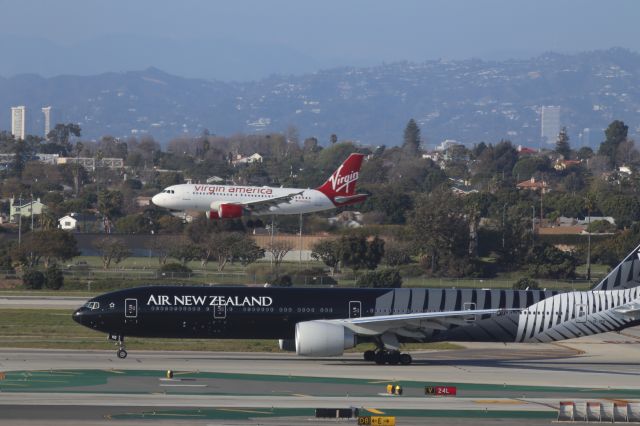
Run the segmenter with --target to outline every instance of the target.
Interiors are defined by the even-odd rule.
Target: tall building
[[[543,106],[541,112],[541,140],[542,144],[555,144],[556,140],[561,128],[560,119],[560,106]]]
[[[50,131],[51,106],[41,108],[44,115],[44,134],[45,140]]]
[[[16,139],[20,140],[24,140],[25,136],[25,120],[26,110],[25,106],[18,106],[16,107],[11,107],[11,113],[12,133]]]

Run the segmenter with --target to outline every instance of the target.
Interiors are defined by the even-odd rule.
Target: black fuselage
[[[370,316],[483,309],[523,309],[558,293],[550,291],[526,291],[471,289],[386,289],[318,288],[230,287],[206,286],[149,286],[116,291],[96,297],[74,313],[74,320],[87,327],[118,336],[188,338],[289,339],[294,339],[296,322],[326,319],[340,319]],[[504,315],[484,315],[445,329],[435,329],[429,332],[428,341],[454,340],[515,341],[518,325],[518,310]],[[425,341],[405,336],[402,341]]]

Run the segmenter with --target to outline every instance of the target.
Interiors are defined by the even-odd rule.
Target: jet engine
[[[238,218],[242,216],[244,212],[242,206],[237,204],[232,204],[220,202],[211,202],[211,209],[208,213],[209,219],[219,219]]]
[[[356,343],[356,335],[350,330],[341,325],[320,321],[304,321],[296,324],[295,340],[296,350],[296,354],[303,356],[325,357],[332,356],[339,356],[343,354],[344,350],[354,347]]]

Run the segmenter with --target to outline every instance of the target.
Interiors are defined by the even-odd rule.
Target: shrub
[[[47,268],[44,275],[44,284],[46,288],[54,290],[59,290],[64,284],[64,277],[63,273],[60,269],[56,264],[53,264]]]
[[[400,288],[402,285],[402,279],[398,270],[396,269],[390,268],[377,271],[368,272],[357,278],[356,286],[360,287],[383,288]]]
[[[293,284],[291,277],[288,275],[282,275],[272,280],[271,283],[272,286],[283,287],[291,287]]]
[[[512,288],[515,290],[524,290],[528,289],[531,290],[535,290],[539,289],[539,286],[538,282],[530,278],[524,277],[523,277],[513,284]]]
[[[164,276],[169,275],[170,278],[175,276],[180,277],[186,277],[192,275],[192,270],[188,267],[179,263],[168,263],[161,266],[159,270],[159,273]]]
[[[22,278],[24,287],[27,289],[37,290],[42,288],[44,284],[45,280],[45,276],[42,272],[35,270],[32,269],[25,271]]]

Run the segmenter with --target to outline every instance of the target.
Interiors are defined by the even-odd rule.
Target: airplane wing
[[[625,304],[613,309],[617,313],[627,317],[631,319],[636,319],[640,318],[640,303],[636,301],[632,301],[632,302]]]
[[[520,311],[520,309],[483,309],[481,310],[470,310],[435,312],[429,312],[405,314],[373,316],[347,319],[326,320],[326,322],[342,325],[357,334],[361,335],[374,336],[386,333],[393,333],[401,336],[412,337],[422,337],[424,329],[437,330],[446,330],[452,325],[466,325],[477,316],[484,315],[506,314],[512,311]]]
[[[247,201],[243,203],[238,203],[246,210],[255,213],[267,210],[271,207],[276,206],[282,203],[288,203],[297,196],[301,195],[304,191],[292,193],[282,196],[268,199],[253,201]]]

